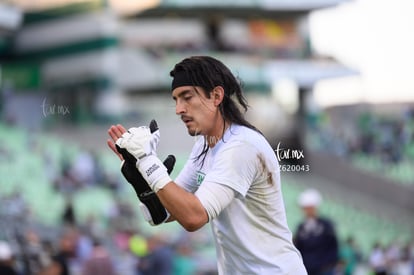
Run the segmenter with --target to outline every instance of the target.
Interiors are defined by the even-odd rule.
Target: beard
[[[193,136],[197,136],[201,135],[201,132],[197,129],[193,129],[189,128],[188,131],[188,133],[189,135],[195,137]]]

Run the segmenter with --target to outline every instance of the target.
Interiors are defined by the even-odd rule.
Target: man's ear
[[[212,94],[212,96],[214,101],[214,105],[218,107],[223,100],[224,96],[224,90],[222,86],[217,86],[213,89]]]

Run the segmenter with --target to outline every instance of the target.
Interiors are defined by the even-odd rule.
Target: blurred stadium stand
[[[414,211],[414,206],[412,198],[414,194],[413,151],[414,141],[413,107],[411,103],[404,104],[372,105],[355,105],[336,107],[330,110],[326,110],[318,114],[309,114],[308,119],[308,126],[307,139],[308,147],[313,149],[314,167],[322,174],[344,185],[378,197],[385,201],[391,202],[403,208]],[[331,169],[325,169],[332,162],[337,164]],[[340,129],[335,125],[341,125]]]
[[[158,155],[176,154],[178,161],[174,173],[178,172],[194,142],[174,115],[174,105],[169,95],[170,83],[169,71],[176,62],[189,55],[208,54],[223,60],[242,80],[251,108],[247,114],[250,120],[261,129],[275,149],[280,143],[284,148],[303,150],[305,158],[280,164],[310,165],[310,172],[282,172],[282,182],[290,227],[294,231],[302,216],[296,202],[298,194],[307,187],[319,188],[324,196],[323,213],[334,219],[341,240],[353,235],[366,258],[373,244],[379,241],[386,245],[396,242],[409,243],[414,232],[413,169],[413,118],[403,128],[411,135],[402,148],[399,161],[383,160],[384,156],[391,157],[389,150],[376,154],[342,148],[350,133],[354,139],[364,130],[376,131],[374,137],[384,136],[382,129],[389,124],[398,125],[399,118],[388,124],[361,119],[361,124],[356,123],[359,111],[367,111],[366,106],[339,107],[312,114],[309,103],[315,83],[323,79],[358,74],[355,70],[344,66],[331,57],[315,56],[309,34],[308,14],[314,10],[335,6],[345,1],[336,0],[288,1],[202,1],[166,0],[162,1],[142,1],[142,6],[126,7],[118,1],[78,1],[62,6],[44,7],[41,1],[12,1],[0,5],[1,122],[0,127],[0,168],[1,174],[0,195],[5,202],[20,191],[29,210],[23,221],[17,220],[5,206],[1,208],[1,235],[14,239],[10,220],[25,228],[49,228],[38,231],[49,235],[60,230],[62,216],[68,203],[72,203],[79,222],[84,224],[93,215],[104,232],[112,233],[111,214],[120,199],[133,209],[132,219],[124,225],[148,234],[155,231],[145,223],[136,211],[136,196],[120,177],[118,160],[105,148],[106,130],[109,124],[122,122],[127,127],[145,123],[156,117],[163,133]],[[55,181],[66,165],[74,163],[83,151],[94,152],[107,179],[83,188],[56,188]],[[198,257],[204,258],[205,270],[215,267],[213,246],[208,227],[193,236]],[[173,238],[183,233],[177,225],[169,224],[156,229]],[[377,112],[372,112],[372,119],[377,120],[382,116]],[[390,139],[392,144],[404,145],[397,140]],[[384,144],[378,143],[377,152]]]

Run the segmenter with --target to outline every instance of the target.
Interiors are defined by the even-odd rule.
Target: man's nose
[[[177,101],[176,106],[176,113],[177,115],[185,113],[186,110],[185,109],[184,104],[181,103]]]

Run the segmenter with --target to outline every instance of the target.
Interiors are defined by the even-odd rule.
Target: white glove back
[[[152,155],[156,156],[156,151],[159,141],[160,137],[160,133],[159,129],[152,133],[151,133],[149,128],[146,126],[141,126],[139,127],[135,127],[131,128],[120,137],[116,142],[119,147],[125,149],[137,159],[137,161],[148,155]]]

